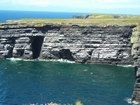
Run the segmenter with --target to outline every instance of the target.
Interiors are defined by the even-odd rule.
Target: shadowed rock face
[[[33,59],[38,58],[39,57],[42,46],[43,40],[44,42],[44,37],[42,36],[37,36],[32,38],[35,40],[33,40],[32,45]]]
[[[17,58],[30,59],[38,58],[43,59],[66,59],[75,61],[81,63],[95,63],[116,64],[133,64],[133,60],[131,54],[131,47],[132,45],[130,41],[130,38],[132,34],[132,30],[135,26],[126,25],[124,26],[120,26],[116,25],[112,26],[95,26],[97,25],[89,26],[85,26],[73,25],[69,26],[57,25],[51,24],[53,25],[48,25],[41,27],[30,27],[26,26],[26,27],[19,26],[15,24],[14,26],[7,25],[6,28],[1,28],[0,31],[0,57],[1,59],[13,57]]]

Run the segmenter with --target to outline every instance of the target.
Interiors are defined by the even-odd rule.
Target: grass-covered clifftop
[[[124,15],[110,14],[92,14],[87,17],[90,19],[140,19],[140,15]]]
[[[119,15],[103,14],[90,14],[88,18],[84,19],[73,18],[69,19],[37,19],[35,18],[31,19],[27,19],[13,20],[9,20],[5,23],[4,24],[0,24],[0,28],[4,27],[4,25],[8,25],[8,24],[10,25],[11,23],[11,25],[15,24],[21,26],[26,25],[38,27],[40,26],[41,27],[47,24],[52,24],[69,25],[79,25],[83,26],[98,25],[132,25],[130,24],[140,25],[140,15]]]

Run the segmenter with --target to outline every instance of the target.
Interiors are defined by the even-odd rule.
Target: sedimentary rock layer
[[[131,47],[132,45],[130,41],[130,38],[132,34],[132,29],[136,26],[134,25],[122,25],[124,26],[118,25],[101,26],[95,25],[86,26],[74,25],[60,25],[50,24],[40,27],[32,27],[25,25],[12,24],[9,25],[5,24],[3,28],[0,28],[0,57],[1,59],[14,57],[15,58],[32,59],[36,58],[45,59],[66,59],[82,63],[96,63],[117,64],[133,64],[133,60],[131,54]]]

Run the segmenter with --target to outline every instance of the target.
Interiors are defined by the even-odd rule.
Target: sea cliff
[[[137,26],[135,25],[104,25],[106,26],[100,25],[92,25],[88,26],[72,25],[49,24],[47,24],[41,27],[29,26],[25,24],[2,24],[3,28],[0,28],[0,58],[2,59],[14,57],[15,58],[32,59],[36,58],[43,59],[66,59],[81,63],[95,63],[116,64],[133,64],[133,59],[131,55],[131,47],[132,45],[130,41],[130,38],[132,34],[132,29]]]
[[[139,84],[140,74],[140,65],[139,61],[140,57],[139,58],[140,53],[139,49],[140,45],[139,43],[140,29],[138,24],[99,24],[81,24],[77,23],[73,24],[55,23],[31,24],[24,22],[18,22],[9,22],[0,24],[0,59],[12,58],[33,59],[37,59],[35,58],[42,59],[64,59],[81,63],[102,63],[106,64],[125,65],[133,65],[134,63],[136,74],[136,83],[132,97],[132,101],[140,101],[140,88]]]
[[[140,102],[140,37],[139,39],[140,35],[140,26],[138,26],[134,28],[133,31],[131,38],[131,43],[133,43],[132,50],[132,54],[134,62],[134,66],[136,79],[136,82],[134,86],[134,89],[132,97],[132,101]]]

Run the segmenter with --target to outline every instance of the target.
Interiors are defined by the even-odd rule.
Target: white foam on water
[[[93,75],[93,72],[89,73],[92,75]]]
[[[70,61],[65,59],[56,59],[58,60],[54,59],[47,60],[45,59],[38,59],[38,61],[49,61],[58,62],[62,62],[66,63],[64,62],[69,63],[76,63],[74,61]]]
[[[85,72],[89,70],[85,69],[84,72],[85,70]]]
[[[128,104],[135,105],[140,105],[140,103],[135,101],[131,101],[131,98],[126,98],[125,100]]]
[[[136,105],[140,105],[140,103],[135,101],[133,101],[129,104]]]
[[[128,104],[132,104],[131,99],[132,98],[126,98],[125,100]]]
[[[75,63],[75,61],[70,61],[66,59],[56,59],[58,60],[54,59],[47,60],[45,59],[28,59],[14,58],[7,58],[5,59],[9,60],[13,62],[20,61],[49,61],[58,62],[62,62],[66,63],[64,62],[69,63]]]
[[[125,67],[135,67],[132,65],[124,65],[126,66],[122,66]]]
[[[17,58],[6,58],[7,60],[14,61],[18,61],[23,59]]]
[[[74,61],[70,61],[65,59],[59,59],[56,61],[63,62],[72,63],[76,63]]]
[[[118,65],[116,66],[127,67],[134,67],[134,65]]]
[[[23,59],[18,58],[7,58],[8,61],[9,59],[11,63],[17,64],[19,60],[20,61]]]
[[[24,61],[37,61],[37,59],[21,59]]]

